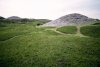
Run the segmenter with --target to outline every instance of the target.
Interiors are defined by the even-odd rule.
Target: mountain
[[[20,17],[16,16],[13,16],[6,18],[12,20],[17,20],[22,19]]]
[[[61,26],[74,25],[82,25],[91,24],[95,22],[96,20],[88,17],[84,15],[76,13],[71,13],[73,14],[69,14],[61,17],[57,19],[47,23],[41,26],[44,26],[42,27],[47,26]]]

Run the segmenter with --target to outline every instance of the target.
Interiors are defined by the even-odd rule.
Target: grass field
[[[64,26],[57,29],[57,30],[64,33],[69,34],[76,34],[77,33],[77,29],[76,26]]]
[[[91,28],[90,27],[92,26],[86,27],[82,27],[82,30],[83,35],[85,35],[89,37],[84,37],[76,36],[76,33],[75,33],[76,29],[73,31],[70,32],[75,34],[65,34],[65,35],[55,32],[57,31],[49,30],[52,29],[56,29],[51,27],[47,28],[42,28],[34,27],[40,22],[33,22],[35,23],[25,24],[6,24],[5,26],[1,26],[0,29],[0,67],[100,67],[100,40],[99,33],[95,33],[99,31],[99,30],[94,33],[98,34],[98,37],[93,37],[87,34],[89,34],[89,33],[93,35],[93,33],[91,33],[90,29],[94,29],[95,26],[97,29],[95,29],[96,31],[99,27],[100,29],[100,26],[96,26],[96,25]],[[67,28],[63,30],[65,31],[66,29],[70,29],[68,28]],[[88,31],[87,33],[87,29],[88,27]],[[85,30],[85,33],[83,33],[84,32]]]
[[[100,25],[96,25],[98,26],[95,25],[93,26],[87,26],[81,27],[81,33],[87,36],[98,38],[100,38]]]

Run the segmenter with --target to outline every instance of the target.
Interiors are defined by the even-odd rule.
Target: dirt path
[[[59,31],[57,31],[58,27],[57,28],[49,29],[45,29],[47,30],[51,30],[57,33],[64,35],[66,35],[66,34]]]
[[[77,28],[77,33],[80,34],[81,34],[80,30],[80,26],[76,26]]]
[[[66,33],[64,33],[56,30],[59,28],[55,28],[54,31],[60,34],[66,35],[64,34]]]
[[[82,37],[86,37],[88,36],[84,36],[80,31],[81,26],[75,26],[77,27],[77,31],[76,35]]]
[[[84,36],[82,33],[81,35],[80,28],[82,26],[76,26],[77,28],[77,34],[76,32],[75,36],[83,37],[87,37],[88,36]],[[56,30],[61,27],[55,27],[57,28],[49,29],[45,29],[47,30],[51,30],[62,35],[70,35],[72,34],[67,34]]]

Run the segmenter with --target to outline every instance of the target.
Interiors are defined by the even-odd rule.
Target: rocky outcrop
[[[89,17],[76,13],[71,14],[67,15],[66,15],[62,17],[60,17],[60,18],[47,23],[41,26],[45,26],[43,27],[48,26],[61,26],[74,25],[81,25],[90,24],[94,22],[95,20],[91,18],[87,18]]]

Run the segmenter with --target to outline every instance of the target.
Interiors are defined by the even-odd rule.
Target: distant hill
[[[52,20],[46,19],[35,19],[43,22],[50,22]]]
[[[4,17],[0,16],[0,20],[6,19]]]
[[[16,16],[13,16],[6,18],[12,20],[17,20],[22,19],[20,17]]]
[[[79,25],[92,24],[96,21],[98,20],[94,19],[93,19],[81,14],[75,13],[67,15],[66,15],[57,19],[47,23],[41,26],[61,26],[74,25]]]

